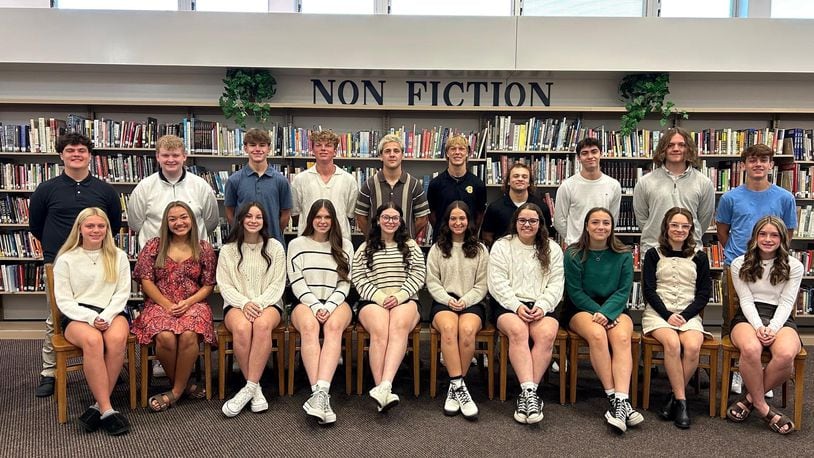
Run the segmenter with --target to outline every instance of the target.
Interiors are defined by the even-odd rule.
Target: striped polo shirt
[[[355,214],[372,218],[379,206],[392,201],[401,207],[410,236],[415,238],[415,219],[430,214],[429,205],[421,181],[404,171],[396,184],[392,188],[385,178],[384,174],[381,170],[366,180],[361,186],[356,203]]]

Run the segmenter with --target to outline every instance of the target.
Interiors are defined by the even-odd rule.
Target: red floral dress
[[[179,263],[167,257],[164,268],[155,267],[155,262],[158,252],[159,238],[150,239],[140,253],[132,277],[138,281],[146,279],[154,282],[163,295],[173,302],[177,302],[191,296],[203,286],[216,284],[216,255],[207,241],[200,241],[201,256],[197,262],[190,258]],[[132,324],[131,330],[136,336],[140,344],[149,344],[159,332],[170,331],[177,335],[187,331],[192,331],[202,336],[206,343],[216,344],[211,308],[206,301],[194,304],[180,317],[174,317],[162,307],[147,296],[143,311]]]

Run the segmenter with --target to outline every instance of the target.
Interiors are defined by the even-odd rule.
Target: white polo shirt
[[[358,194],[358,186],[353,176],[336,165],[333,175],[327,183],[323,181],[316,169],[315,165],[295,175],[291,184],[293,205],[291,211],[292,216],[299,215],[298,234],[302,234],[307,224],[307,216],[313,202],[319,199],[329,199],[335,207],[344,239],[352,240],[349,219],[354,217],[355,202]]]

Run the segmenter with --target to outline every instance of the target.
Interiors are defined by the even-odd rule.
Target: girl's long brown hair
[[[337,214],[335,208],[329,199],[318,199],[312,205],[307,216],[307,224],[302,235],[313,238],[315,231],[313,223],[320,209],[324,208],[328,212],[331,219],[331,226],[328,233],[328,241],[330,245],[331,255],[337,265],[336,271],[340,279],[345,281],[349,281],[350,262],[343,248],[343,238],[341,228],[337,219]]]
[[[614,253],[622,253],[630,251],[629,247],[622,243],[615,235],[615,222],[612,213],[607,209],[603,207],[593,207],[586,215],[584,219],[582,234],[578,240],[571,247],[574,253],[580,255],[580,261],[585,262],[587,258],[590,245],[590,235],[587,230],[588,223],[592,215],[597,212],[602,212],[608,215],[611,220],[611,231],[608,240],[608,246]]]
[[[776,285],[789,279],[790,275],[790,267],[788,262],[789,252],[788,232],[784,222],[779,218],[775,216],[766,216],[757,221],[753,229],[752,235],[748,243],[747,250],[744,256],[744,261],[739,272],[739,278],[746,282],[755,282],[763,276],[763,266],[761,265],[760,250],[758,246],[758,234],[764,227],[770,224],[776,227],[780,236],[780,245],[776,251],[773,266],[769,278],[771,285]]]

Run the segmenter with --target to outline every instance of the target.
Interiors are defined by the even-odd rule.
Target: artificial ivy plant
[[[619,92],[625,104],[626,112],[621,119],[621,131],[623,135],[628,135],[636,130],[637,125],[650,113],[657,113],[661,115],[660,125],[664,126],[668,122],[671,115],[675,114],[686,120],[688,116],[686,112],[674,110],[674,102],[664,100],[669,93],[669,73],[639,73],[625,76],[621,81],[619,87]]]
[[[227,70],[226,77],[223,81],[225,90],[219,99],[219,103],[225,117],[234,121],[241,127],[246,128],[246,117],[253,117],[259,124],[264,124],[270,116],[271,108],[267,103],[276,93],[276,80],[267,69],[234,68]]]

